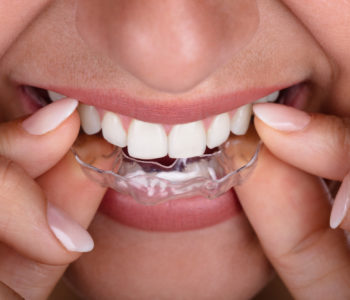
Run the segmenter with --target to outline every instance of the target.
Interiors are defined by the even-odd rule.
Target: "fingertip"
[[[22,122],[22,126],[24,130],[30,134],[35,135],[42,135],[47,133],[55,129],[61,125],[76,109],[78,105],[78,101],[74,99],[67,98],[52,103],[44,107],[37,111]]]
[[[350,200],[350,173],[348,173],[345,177],[343,181],[335,198],[331,213],[330,220],[330,226],[333,230],[334,229],[338,228],[343,222],[347,220],[347,215],[349,210]]]
[[[257,104],[253,105],[253,111],[256,116],[264,123],[268,126],[276,130],[284,132],[289,132],[300,131],[307,127],[311,120],[311,116],[305,112],[292,107],[280,104],[272,103],[266,103],[262,104]]]
[[[53,233],[63,246],[67,250],[71,252],[90,252],[94,247],[94,242],[92,238],[88,232],[78,223],[71,218],[68,214],[58,207],[50,202],[48,202],[47,207],[47,212],[48,224]]]
[[[4,156],[12,160],[18,164],[33,178],[43,174],[53,166],[67,153],[77,137],[80,129],[80,120],[77,112],[75,109],[70,113],[66,111],[67,117],[61,122],[53,129],[43,134],[31,134],[39,132],[40,127],[37,123],[44,124],[47,120],[48,116],[45,112],[44,117],[34,117],[39,119],[38,123],[32,119],[33,115],[23,121],[22,119],[0,124],[0,155]],[[72,111],[76,104],[76,100],[72,101],[67,101],[69,107]]]

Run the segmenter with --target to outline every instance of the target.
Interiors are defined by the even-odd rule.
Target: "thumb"
[[[283,161],[309,173],[325,178],[334,180],[343,181],[335,200],[331,215],[330,224],[333,229],[340,225],[343,229],[350,230],[350,218],[349,214],[350,200],[349,194],[350,188],[350,120],[345,118],[319,114],[314,114],[310,115],[306,113],[287,106],[275,104],[259,104],[252,107],[256,116],[255,121],[256,128],[261,138],[272,153]]]
[[[291,107],[279,104],[258,104],[253,107],[255,115],[255,125],[259,135],[268,149],[278,158],[308,173],[332,180],[342,180],[350,169],[350,120],[328,115],[316,114],[309,114]]]

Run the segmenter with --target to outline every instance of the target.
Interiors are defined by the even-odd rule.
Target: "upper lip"
[[[111,111],[140,120],[153,123],[170,124],[177,124],[190,122],[204,119],[208,117],[227,112],[246,104],[251,103],[275,91],[284,89],[295,84],[289,84],[287,85],[282,85],[249,89],[221,95],[205,97],[194,99],[187,99],[175,96],[171,100],[140,99],[131,97],[119,91],[113,90],[84,89],[76,88],[51,86],[44,88],[78,100],[79,102],[97,107],[106,110]]]

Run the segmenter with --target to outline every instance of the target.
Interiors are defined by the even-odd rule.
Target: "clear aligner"
[[[251,173],[256,165],[259,152],[261,147],[261,143],[257,136],[241,137],[233,136],[215,152],[211,154],[206,154],[198,157],[182,159],[177,159],[170,165],[163,165],[157,162],[144,161],[133,158],[124,153],[121,148],[116,147],[112,153],[98,158],[110,162],[110,168],[104,169],[85,162],[81,157],[78,150],[73,147],[72,150],[78,163],[80,164],[83,170],[88,177],[102,186],[111,188],[119,192],[130,196],[139,202],[146,205],[152,205],[178,198],[201,196],[213,199],[218,197],[233,187],[239,185],[245,181]]]

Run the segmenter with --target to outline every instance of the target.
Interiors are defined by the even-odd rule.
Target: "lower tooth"
[[[167,137],[164,129],[162,125],[149,123],[137,120],[133,120],[129,126],[128,135],[128,151],[130,155],[136,158],[145,159],[153,159],[163,157],[167,155]]]
[[[237,135],[244,135],[247,131],[249,127],[252,114],[252,106],[251,104],[247,104],[237,109],[231,121],[231,132]]]
[[[191,123],[175,125],[170,132],[168,139],[168,145],[169,157],[174,158],[186,158],[203,155],[205,151],[206,147],[206,134],[203,123],[202,121],[191,122]]]
[[[101,125],[99,113],[98,112],[94,106],[87,105],[83,104],[79,104],[78,110],[80,117],[81,121],[81,125],[83,129],[86,134],[90,135],[98,133],[101,129]]]

